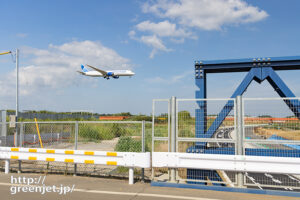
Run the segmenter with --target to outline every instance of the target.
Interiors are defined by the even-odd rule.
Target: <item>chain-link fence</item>
[[[76,149],[81,150],[129,152],[142,152],[151,151],[151,143],[152,139],[151,126],[151,122],[141,121],[66,121],[50,122],[49,121],[36,123],[32,122],[18,122],[16,128],[11,128],[6,122],[6,133],[1,133],[4,135],[1,139],[1,146],[21,147],[32,148],[30,147],[38,148],[42,147],[49,149]],[[11,161],[11,170],[19,171],[17,170],[32,172],[58,173],[73,174],[73,173],[87,175],[109,176],[128,177],[128,168],[112,166],[88,164],[81,164],[35,161]],[[151,177],[151,170],[147,169],[144,173],[146,179]],[[139,177],[142,175],[142,170],[136,170],[136,176]],[[40,133],[40,139],[38,133]]]

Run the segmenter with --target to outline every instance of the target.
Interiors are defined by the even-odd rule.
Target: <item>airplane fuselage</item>
[[[81,65],[82,71],[76,71],[79,73],[86,76],[97,77],[102,77],[106,79],[110,79],[110,77],[117,79],[121,76],[127,76],[131,77],[132,76],[136,74],[130,70],[113,70],[107,71],[88,65],[86,65],[90,68],[95,69],[92,71],[90,71],[85,68],[84,65]]]
[[[110,70],[112,71],[107,71],[107,76],[133,76],[135,73],[130,70]],[[86,71],[88,72],[83,72],[84,75],[94,77],[103,77],[106,76],[101,73],[97,71]]]

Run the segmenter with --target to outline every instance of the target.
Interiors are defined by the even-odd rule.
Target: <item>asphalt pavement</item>
[[[296,177],[292,175],[284,174],[276,174],[262,173],[258,173],[248,172],[250,173],[245,173],[245,177],[246,177],[248,183],[252,184],[252,186],[248,186],[248,188],[252,188],[265,190],[267,189],[278,190],[289,191],[300,192],[300,189],[296,189],[293,187],[299,187],[300,185],[300,181],[299,177]],[[262,144],[264,145],[252,143],[254,144],[251,144],[252,148],[275,149],[290,149],[292,148],[279,144],[272,145],[270,144]],[[262,136],[254,134],[254,130],[253,127],[249,126],[250,127],[245,127],[245,137],[249,138],[250,139],[264,139]],[[232,137],[230,137],[230,132],[233,131],[233,128],[227,128],[219,130],[216,134],[215,132],[216,138],[224,138],[228,139]],[[222,146],[227,146],[223,142]],[[226,172],[229,174],[232,172]],[[228,176],[231,177],[233,176]]]
[[[45,199],[50,200],[64,199],[79,200],[87,199],[96,200],[108,200],[112,199],[119,200],[148,200],[152,199],[165,200],[183,199],[192,200],[251,200],[255,199],[274,200],[295,200],[300,198],[280,196],[263,195],[215,191],[192,189],[156,187],[151,187],[149,183],[144,183],[138,182],[133,185],[128,185],[128,180],[108,179],[96,177],[86,177],[57,175],[31,174],[17,174],[13,173],[9,174],[0,173],[0,191],[1,199],[7,199],[22,200],[26,199],[35,200]],[[43,194],[38,190],[29,192],[28,185],[43,186],[53,188]],[[59,189],[64,187],[69,187],[67,194],[59,194]],[[56,192],[52,191],[54,186],[56,186]],[[34,183],[27,184],[28,182],[32,182],[34,179]],[[24,193],[24,188],[26,189]]]

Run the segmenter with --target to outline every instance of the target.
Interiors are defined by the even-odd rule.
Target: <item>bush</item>
[[[79,126],[79,130],[78,135],[79,137],[87,139],[88,141],[92,141],[94,140],[101,141],[99,140],[103,139],[99,133],[98,129],[95,127],[88,124],[83,124]]]
[[[119,124],[81,124],[79,127],[79,134],[78,132],[79,137],[86,139],[89,141],[95,141],[95,140],[99,142],[101,140],[110,140],[116,137],[118,137],[126,135],[127,133],[126,129],[122,128]]]
[[[187,111],[180,111],[178,114],[179,118],[184,119],[182,120],[187,120],[191,119],[191,116],[189,112]]]
[[[99,134],[101,139],[106,140],[110,140],[116,137],[114,136],[116,135],[114,135],[109,127],[97,127],[98,133]]]
[[[120,124],[113,124],[111,128],[111,134],[115,136],[116,137],[118,137],[126,135],[126,130],[123,128],[118,125]]]
[[[139,141],[132,138],[133,137],[125,136],[121,136],[115,148],[115,151],[120,152],[141,152],[142,148],[142,144],[140,140]]]

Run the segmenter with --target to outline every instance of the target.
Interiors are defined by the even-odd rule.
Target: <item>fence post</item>
[[[143,120],[142,123],[142,151],[144,154],[145,150],[145,120]],[[142,168],[142,172],[141,177],[143,183],[144,181],[144,168]]]
[[[23,147],[23,143],[24,131],[24,125],[23,123],[19,123],[20,127],[19,142],[19,147]],[[18,160],[18,173],[21,173],[22,169],[22,161],[20,160]]]
[[[1,125],[0,136],[3,136],[2,138],[4,139],[2,140],[0,140],[0,146],[7,146],[7,130],[6,117],[7,113],[6,110],[2,110],[1,113],[1,117],[0,115],[1,121]]]
[[[5,174],[8,174],[10,171],[10,160],[6,159],[8,160],[5,160]]]
[[[174,96],[172,96],[171,101],[171,152],[176,152],[176,97]],[[170,182],[176,182],[176,169],[174,168],[173,167],[170,171]]]
[[[155,134],[154,136],[155,121],[155,102],[156,101],[152,100],[152,126],[151,135],[152,143],[151,150],[153,153],[155,149],[154,148],[154,140],[155,142],[154,138]],[[154,174],[154,169],[152,166],[151,171],[151,180],[153,180],[155,175]]]
[[[76,121],[75,124],[75,140],[74,149],[77,150],[78,146],[78,121]],[[74,176],[78,175],[77,174],[77,164],[74,164]]]
[[[23,147],[24,135],[24,124],[22,123],[20,123],[20,131],[19,146],[22,147]]]
[[[6,138],[7,134],[7,131],[6,118],[7,113],[6,110],[2,110],[1,113],[1,125],[2,123],[1,130],[1,136],[5,136]],[[6,146],[6,144],[2,145],[5,146]]]
[[[60,135],[61,134],[57,133],[57,143],[59,143]]]
[[[131,167],[129,169],[129,183],[130,185],[134,184],[134,169],[135,168]]]
[[[241,96],[237,96],[236,99],[236,109],[237,125],[236,140],[236,144],[237,152],[236,150],[237,155],[244,155],[243,144],[244,137],[243,118],[243,109],[242,98]],[[237,179],[237,183],[238,187],[243,187],[244,181],[244,176],[243,172],[238,172]]]

